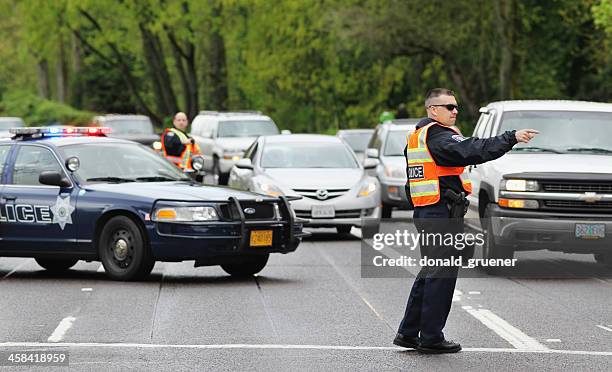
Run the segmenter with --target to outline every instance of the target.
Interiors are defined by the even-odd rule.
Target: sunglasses
[[[444,107],[449,111],[457,110],[458,112],[458,105],[452,104],[438,104],[436,105],[430,105],[430,107],[433,106],[440,107]]]

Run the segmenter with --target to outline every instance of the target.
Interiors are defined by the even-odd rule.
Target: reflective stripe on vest
[[[438,166],[435,162],[429,151],[426,141],[428,130],[434,125],[441,125],[437,123],[431,123],[411,133],[407,139],[408,145],[407,151],[408,173],[408,179],[411,199],[414,206],[424,206],[437,203],[440,199],[439,176],[451,176],[455,175],[460,177],[464,189],[468,194],[471,193],[471,184],[468,178],[464,174],[464,167],[446,167]],[[460,134],[457,130],[451,127],[451,129]]]

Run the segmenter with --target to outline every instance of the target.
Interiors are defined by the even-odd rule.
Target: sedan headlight
[[[272,183],[266,182],[259,182],[255,181],[253,184],[255,189],[254,191],[260,193],[275,197],[279,196],[284,195],[283,191],[277,186]]]
[[[222,155],[223,159],[228,160],[237,161],[242,158],[243,152],[243,150],[239,149],[223,149],[222,151]]]
[[[216,221],[220,219],[214,207],[207,206],[179,207],[165,206],[156,209],[153,214],[152,220],[155,222],[195,222]]]
[[[376,191],[376,183],[372,181],[366,181],[361,187],[358,193],[358,197],[364,197],[368,196],[374,192]]]
[[[517,179],[505,179],[501,181],[500,188],[501,190],[512,191],[538,191],[539,187],[538,182],[533,180]]]
[[[384,166],[384,174],[386,177],[393,178],[399,178],[404,179],[406,178],[405,169],[404,167],[398,165],[388,164]]]

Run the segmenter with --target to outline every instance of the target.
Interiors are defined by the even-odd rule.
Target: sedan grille
[[[292,189],[297,193],[302,196],[312,199],[319,200],[327,200],[339,197],[343,195],[351,189],[329,189],[321,188],[319,189]]]
[[[241,206],[246,220],[272,220],[276,218],[274,203],[267,203],[248,201],[240,201]],[[224,204],[220,206],[223,218],[230,220],[239,220],[240,218],[239,214],[235,205],[231,204]]]

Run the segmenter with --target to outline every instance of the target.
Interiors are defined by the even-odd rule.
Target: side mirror
[[[250,170],[254,169],[251,159],[247,158],[242,158],[235,163],[235,166],[240,169],[250,169]]]
[[[66,158],[65,164],[66,168],[71,172],[74,172],[78,170],[80,166],[80,161],[78,157],[74,156],[67,159]]]
[[[71,187],[71,181],[63,175],[58,172],[52,171],[43,171],[39,176],[39,183],[46,185],[64,187]]]
[[[379,158],[379,154],[378,149],[372,148],[367,148],[366,151],[366,158],[373,158],[377,159]]]
[[[364,161],[363,165],[364,169],[369,170],[367,169],[372,169],[376,168],[379,164],[380,162],[378,159],[374,158],[365,158]]]
[[[281,129],[281,134],[284,135],[292,134],[292,132],[290,130],[284,129],[282,131]]]

